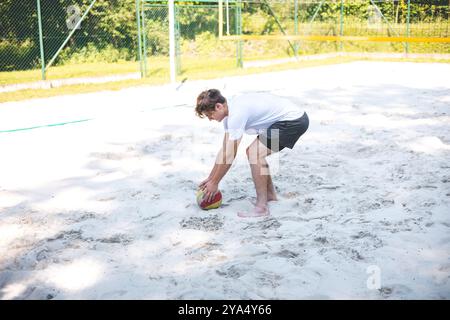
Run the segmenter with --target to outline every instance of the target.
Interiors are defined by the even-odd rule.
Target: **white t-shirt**
[[[237,140],[241,138],[244,132],[248,134],[258,134],[269,127],[274,123],[280,121],[294,120],[300,118],[305,112],[298,106],[288,99],[283,97],[267,93],[250,93],[234,97],[227,101],[228,109],[228,116],[223,121],[225,131],[229,133],[229,140]]]

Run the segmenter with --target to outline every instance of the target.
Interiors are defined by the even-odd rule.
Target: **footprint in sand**
[[[280,281],[283,280],[283,276],[275,273],[262,271],[257,277],[256,279],[259,287],[268,287],[275,288],[279,286],[280,285]]]
[[[274,230],[278,229],[281,225],[281,223],[276,219],[272,217],[268,217],[270,218],[265,218],[265,219],[254,223],[250,223],[242,229],[244,230],[251,229],[270,230]]]
[[[235,279],[239,278],[248,272],[248,267],[236,265],[232,265],[224,270],[216,270],[216,273],[221,276],[228,278],[232,278]]]
[[[98,242],[109,244],[118,244],[127,245],[133,242],[133,238],[130,237],[124,234],[116,234],[109,237],[96,239],[97,243]]]
[[[91,156],[97,158],[104,160],[122,160],[124,159],[124,155],[122,154],[110,152],[107,152],[103,153],[91,153]]]
[[[369,232],[365,231],[361,231],[357,234],[350,237],[353,239],[358,240],[363,240],[366,242],[370,242],[370,244],[368,243],[371,247],[375,248],[379,248],[383,246],[383,241],[375,235],[374,235]]]
[[[191,229],[207,231],[217,231],[223,228],[223,219],[221,218],[216,214],[217,215],[213,215],[205,217],[191,217],[183,219],[180,223],[181,227],[185,229]]]
[[[68,219],[69,222],[76,223],[84,221],[89,219],[93,219],[97,218],[97,215],[93,212],[73,212],[73,216]]]
[[[316,237],[314,240],[314,241],[319,243],[323,245],[325,245],[329,243],[326,237]]]
[[[111,197],[101,198],[96,201],[99,201],[104,202],[111,201],[116,199],[117,198],[113,196]]]
[[[207,242],[199,246],[187,251],[185,255],[195,260],[201,261],[212,258],[214,256],[213,251],[218,251],[221,249],[222,245],[218,243],[212,242]],[[227,259],[225,258],[227,257],[222,254],[214,257],[218,260],[222,260]]]
[[[82,231],[80,230],[67,230],[59,233],[55,236],[47,239],[48,242],[59,240],[74,240],[81,239],[82,237]]]
[[[101,299],[115,299],[120,297],[124,297],[123,296],[128,293],[127,292],[126,290],[115,290],[117,291],[112,291],[102,294]]]
[[[299,253],[297,253],[286,249],[279,252],[275,253],[275,256],[282,257],[290,259],[295,258],[299,256]]]
[[[412,290],[408,287],[404,285],[400,284],[393,284],[395,285],[388,286],[384,286],[382,287],[378,290],[380,294],[383,298],[387,298],[394,297],[397,299],[400,298],[404,298],[412,292]]]
[[[287,198],[285,199],[290,199],[298,197],[300,194],[301,193],[297,192],[293,191],[295,192],[287,192],[283,194],[282,193],[282,197]]]

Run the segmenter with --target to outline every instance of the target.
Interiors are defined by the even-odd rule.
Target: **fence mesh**
[[[145,75],[151,77],[157,75],[164,80],[168,80],[170,71],[169,58],[169,21],[168,8],[167,4],[162,3],[158,4],[143,2],[141,9],[142,17],[141,21],[143,37],[142,38],[142,42],[144,58],[144,66],[147,71]]]
[[[99,75],[108,74],[116,71],[137,72],[137,63],[123,64],[127,61],[131,62],[136,61],[137,53],[137,34],[135,0],[40,0],[40,8],[42,23],[42,36],[44,59],[47,67],[51,62],[52,66],[73,65],[84,65],[63,76],[81,76],[85,73]],[[40,58],[37,0],[18,1],[14,0],[3,0],[0,4],[0,13],[2,17],[0,21],[0,71],[6,71],[36,69],[41,67]],[[105,68],[103,64],[118,65],[111,69]],[[77,24],[89,7],[90,8],[81,23]]]
[[[120,60],[130,60],[136,58],[136,30],[134,1],[96,1],[84,19],[76,25],[93,0],[67,0],[49,1],[41,0],[43,5],[42,13],[45,55],[47,63],[53,57],[69,35],[73,33],[60,55],[54,61],[58,64],[69,62],[73,63],[96,62],[116,62]]]
[[[242,0],[243,35],[280,35],[284,34],[306,36],[335,36],[408,37],[443,38],[450,38],[449,25],[450,2],[446,0],[411,0],[408,5],[408,0],[295,0],[275,1],[253,0]],[[396,42],[345,42],[342,48],[339,42],[311,41],[295,41],[299,47],[298,54],[312,54],[339,50],[371,52],[404,52],[407,44]],[[408,53],[450,53],[450,45],[446,43],[411,43],[408,47]],[[265,47],[273,49],[282,46],[285,52],[289,52],[292,46],[285,42],[269,42]],[[231,34],[236,34],[233,28],[229,28]],[[263,51],[269,53],[271,49],[267,49]],[[246,42],[256,42],[254,39]]]
[[[1,0],[0,5],[0,71],[8,71],[29,69],[38,67],[40,54],[39,49],[39,36],[37,18],[36,2],[29,1]]]
[[[40,56],[37,1],[40,1],[41,10],[45,66],[52,64],[48,71],[49,78],[55,77],[98,76],[114,73],[137,72],[139,67],[138,25],[136,18],[139,14],[144,58],[142,64],[146,66],[147,76],[167,80],[169,75],[169,26],[167,1],[160,0],[1,0],[0,8],[0,84],[8,83],[8,72],[24,70],[35,70],[34,80],[40,79]],[[223,35],[305,35],[403,37],[449,38],[449,16],[450,0],[234,0],[223,0]],[[341,51],[377,52],[442,53],[450,53],[450,44],[429,42],[419,43],[390,42],[278,40],[263,40],[227,41],[219,40],[219,2],[210,0],[190,1],[177,0],[175,5],[176,52],[178,75],[193,73],[206,74],[212,70],[230,70],[239,65],[239,59],[250,60],[292,57],[295,53],[299,55]],[[88,12],[78,27],[77,22],[89,8]],[[136,5],[140,10],[136,14]]]

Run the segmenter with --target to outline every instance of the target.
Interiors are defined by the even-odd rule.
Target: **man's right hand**
[[[203,181],[199,184],[199,189],[203,189],[203,187],[212,179],[209,177]]]

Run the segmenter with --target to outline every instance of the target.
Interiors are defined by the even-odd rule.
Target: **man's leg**
[[[257,197],[255,207],[265,208],[267,206],[268,198],[268,178],[267,171],[268,167],[267,162],[264,158],[258,158],[254,163],[250,162],[251,171],[253,180],[255,185],[256,193]]]
[[[268,195],[267,194],[268,201],[278,201],[276,193],[272,180],[269,169],[269,167],[267,167],[268,173],[267,177],[268,177],[267,181],[267,185]]]
[[[273,153],[270,149],[269,149],[257,139],[247,148],[247,154],[251,169],[252,176],[255,186],[257,197],[255,207],[252,212],[243,213],[239,213],[239,216],[243,217],[262,216],[269,214],[267,204],[268,200],[274,200],[275,192],[269,170],[269,167],[265,157]]]
[[[276,201],[278,200],[274,186],[272,180],[269,167],[268,164],[267,165],[267,200],[268,202],[272,201]],[[265,162],[267,163],[267,161]],[[273,151],[272,152],[273,154]]]

